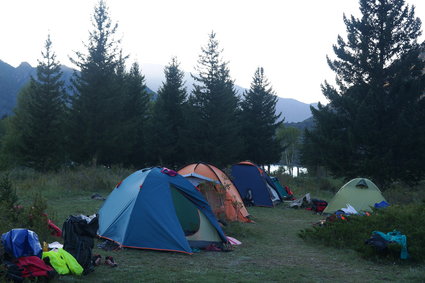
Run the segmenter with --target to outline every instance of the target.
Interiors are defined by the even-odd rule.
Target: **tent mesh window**
[[[222,220],[226,221],[225,204],[226,192],[223,186],[219,184],[215,184],[211,182],[204,182],[206,183],[201,183],[198,187],[210,206],[214,214],[218,220]]]

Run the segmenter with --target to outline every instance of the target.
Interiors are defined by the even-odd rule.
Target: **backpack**
[[[5,252],[11,259],[26,256],[37,256],[41,258],[42,250],[41,245],[39,241],[38,236],[35,232],[27,229],[17,228],[19,229],[13,229],[2,235],[1,240]]]
[[[317,199],[313,199],[311,200],[312,204],[312,210],[319,213],[323,212],[323,210],[327,207],[328,203],[326,201]]]
[[[8,260],[4,260],[2,266],[3,264],[4,268],[0,270],[0,279],[5,279],[9,282],[19,283],[24,281],[24,277],[23,279],[22,274],[23,268],[22,270],[19,266],[12,262]]]
[[[82,266],[84,270],[83,274],[85,275],[95,270],[92,261],[92,250],[94,246],[94,237],[96,237],[98,228],[98,218],[97,216],[90,218],[83,215],[77,216],[70,215],[64,223],[62,231],[64,240],[64,244],[63,249],[72,255],[78,262]]]
[[[16,264],[21,270],[21,275],[23,278],[30,277],[28,278],[40,277],[44,277],[48,279],[55,277],[57,273],[56,272],[52,267],[47,265],[42,259],[36,256],[28,256],[24,257],[21,257],[17,259],[16,260]]]

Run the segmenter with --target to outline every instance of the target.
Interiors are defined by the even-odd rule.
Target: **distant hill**
[[[17,102],[17,96],[20,90],[25,84],[29,82],[31,76],[36,76],[36,68],[31,66],[28,62],[23,62],[16,68],[0,60],[0,117],[12,114],[15,106]],[[63,65],[62,64],[63,78],[67,85],[68,84],[74,70]]]
[[[285,123],[285,126],[289,127],[293,127],[298,129],[302,131],[305,129],[311,130],[314,126],[314,120],[312,116],[300,122]]]
[[[294,99],[278,97],[278,101],[276,107],[276,113],[282,113],[282,116],[285,117],[285,123],[290,123],[299,122],[303,121],[312,116],[310,109],[310,105],[317,107],[317,103],[311,104],[307,104]],[[145,77],[147,84],[149,88],[156,92],[162,84],[165,78],[164,73],[164,66],[157,64],[141,64],[141,70]],[[188,91],[191,91],[193,88],[194,81],[189,72],[185,72],[184,79],[186,83],[185,85]],[[242,95],[246,89],[235,84],[235,88],[239,95]]]
[[[29,80],[31,76],[35,76],[36,72],[36,68],[25,62],[22,63],[16,68],[0,60],[0,117],[12,114],[17,101],[17,96],[20,90]],[[304,121],[311,116],[310,105],[290,98],[281,98],[280,96],[276,106],[276,113],[282,113],[285,118],[285,123],[292,123]],[[149,92],[157,92],[165,79],[164,72],[164,66],[156,64],[141,64],[141,71],[144,76]],[[66,85],[70,86],[70,80],[74,71],[72,68],[62,65],[63,77],[65,81]],[[194,81],[189,72],[185,72],[185,76],[186,86],[188,91],[192,90]],[[242,95],[246,88],[235,85],[235,88],[239,95]]]
[[[0,118],[6,115],[11,115],[15,106],[17,102],[17,97],[20,90],[25,84],[29,82],[31,76],[36,76],[36,67],[32,67],[29,63],[25,62],[21,63],[18,67],[14,68],[14,67],[0,60]],[[70,81],[75,69],[73,69],[64,65],[61,65],[61,69],[63,73],[62,77],[65,82],[65,86],[68,91],[71,85]],[[153,92],[149,89],[148,87],[148,92]]]
[[[0,118],[7,114],[11,114],[12,110],[16,104],[16,96],[19,91],[25,84],[33,73],[32,67],[27,63],[22,63],[16,68],[15,68],[4,62],[0,60]]]

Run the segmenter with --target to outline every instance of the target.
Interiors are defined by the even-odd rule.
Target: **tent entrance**
[[[266,182],[266,185],[270,195],[272,201],[274,205],[280,202],[280,198],[278,194],[274,188],[272,187]]]
[[[192,235],[198,232],[200,225],[200,219],[197,207],[190,201],[181,193],[180,193],[178,189],[173,186],[170,186],[170,189],[177,217],[186,236]]]
[[[224,187],[220,184],[215,184],[211,182],[205,182],[198,185],[198,188],[210,206],[214,214],[218,220],[226,220],[225,208],[225,204],[226,192]]]
[[[196,206],[181,193],[177,187],[170,186],[176,214],[187,239],[191,247],[197,247],[199,248],[204,247],[212,243],[221,243],[222,241],[217,231],[210,222],[203,212],[199,210]]]

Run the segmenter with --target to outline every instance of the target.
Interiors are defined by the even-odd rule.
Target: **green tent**
[[[371,181],[367,179],[363,178],[357,178],[350,181],[343,186],[335,195],[326,208],[322,213],[333,213],[342,208],[346,208],[348,204],[355,208],[358,212],[363,211],[372,211],[371,207],[374,207],[375,203],[378,203],[385,200],[380,191],[378,187]]]

